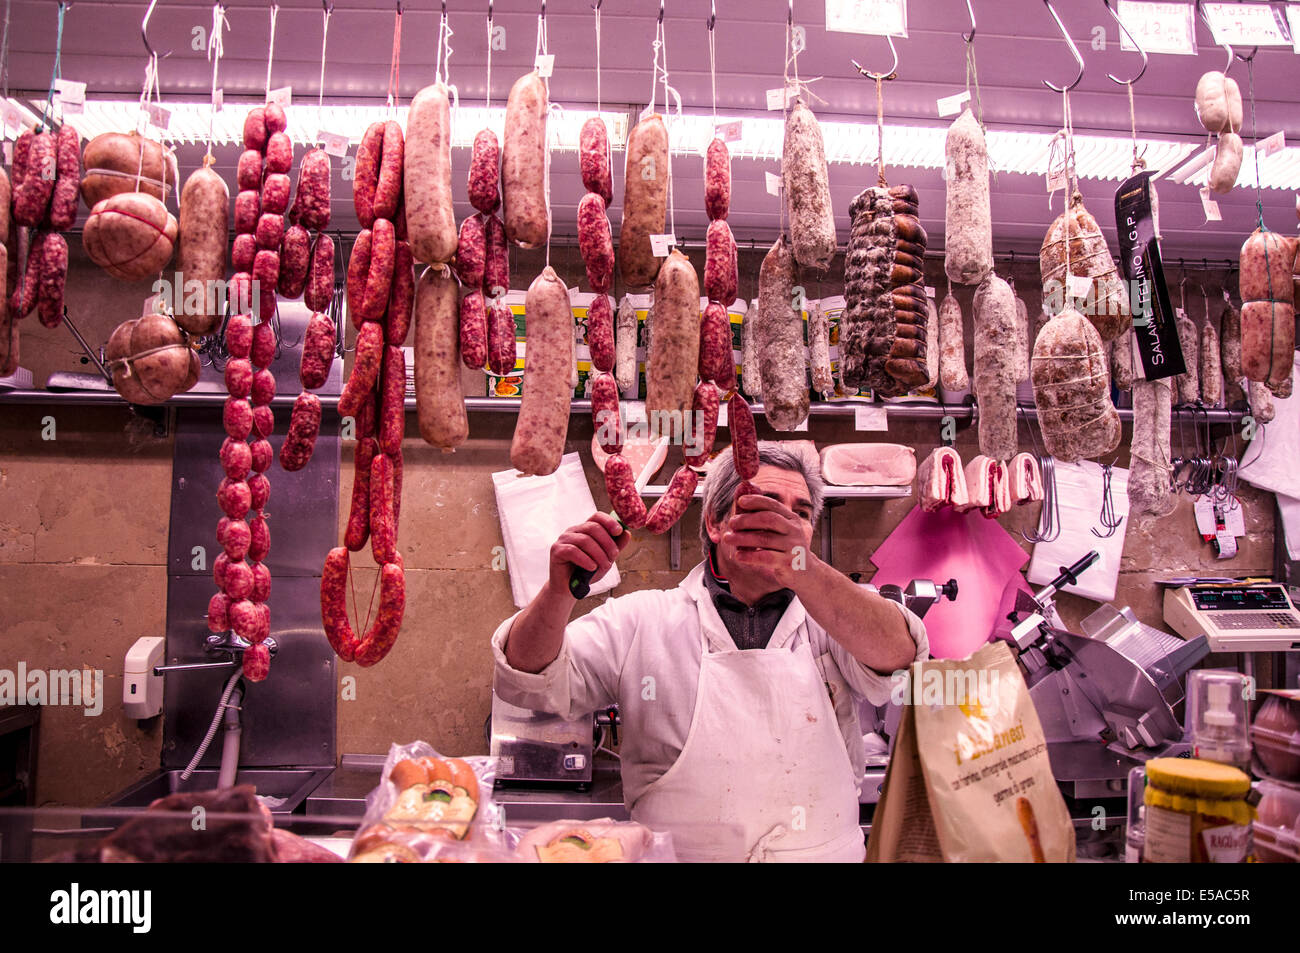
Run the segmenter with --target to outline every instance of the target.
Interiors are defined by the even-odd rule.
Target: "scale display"
[[[1202,588],[1190,588],[1196,609],[1204,611],[1215,610],[1219,611],[1238,610],[1290,610],[1291,606],[1281,586],[1272,587]]]
[[[1220,652],[1293,651],[1300,650],[1300,616],[1285,587],[1278,585],[1243,585],[1239,586],[1195,586],[1167,589],[1164,596],[1164,620],[1184,638],[1190,639],[1200,635],[1206,636],[1212,650]]]

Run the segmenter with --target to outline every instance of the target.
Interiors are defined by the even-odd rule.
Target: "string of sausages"
[[[352,495],[343,546],[332,549],[325,559],[321,587],[322,622],[328,641],[340,659],[366,667],[376,664],[392,649],[400,630],[405,608],[405,575],[397,543],[403,468],[402,445],[405,421],[406,365],[402,345],[408,334],[415,300],[414,257],[407,235],[403,182],[405,139],[400,123],[390,120],[373,123],[366,131],[358,151],[353,191],[354,206],[363,228],[352,250],[347,277],[348,313],[357,333],[353,368],[339,400],[339,414],[353,418],[356,438]],[[379,572],[379,608],[357,636],[348,619],[346,597],[351,552],[359,551],[368,541]]]
[[[225,347],[230,356],[223,371],[228,394],[222,414],[226,437],[219,455],[225,476],[216,495],[224,516],[217,525],[217,539],[224,549],[214,562],[214,577],[219,590],[209,602],[208,625],[212,632],[232,631],[250,644],[243,655],[243,673],[251,681],[263,681],[269,673],[270,655],[264,643],[270,632],[270,573],[265,563],[271,541],[265,511],[271,487],[266,472],[274,456],[269,439],[275,427],[271,405],[277,385],[269,368],[275,357],[277,341],[273,323],[284,233],[284,215],[289,199],[288,171],[292,164],[292,144],[287,135],[287,114],[277,103],[251,109],[243,126],[244,151],[239,161],[232,263],[236,271],[229,284],[233,312],[225,330]]]

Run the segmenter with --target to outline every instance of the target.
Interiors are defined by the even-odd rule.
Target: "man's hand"
[[[794,588],[795,573],[806,566],[809,533],[809,525],[781,502],[766,496],[747,494],[736,499],[734,513],[722,538],[723,544],[734,548],[734,560],[750,571],[784,588]]]
[[[597,581],[607,572],[620,552],[629,544],[631,537],[615,519],[608,514],[596,513],[589,520],[565,530],[549,550],[549,584],[551,588],[569,596],[569,581],[574,566],[586,570],[595,570],[592,581]]]

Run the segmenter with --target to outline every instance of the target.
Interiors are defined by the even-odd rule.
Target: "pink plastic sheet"
[[[930,514],[916,506],[874,553],[871,560],[879,569],[871,581],[873,585],[894,584],[904,586],[914,578],[928,578],[941,585],[954,577],[958,583],[957,601],[943,599],[924,615],[932,658],[967,658],[1006,623],[1005,616],[1013,606],[1016,590],[1027,587],[1019,571],[1030,557],[1001,525],[976,511],[958,513],[949,506]]]

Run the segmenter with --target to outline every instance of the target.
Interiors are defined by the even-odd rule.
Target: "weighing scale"
[[[1164,596],[1164,620],[1187,640],[1205,634],[1213,652],[1267,652],[1300,650],[1300,616],[1286,586],[1277,583],[1231,584],[1193,585],[1166,589]]]

